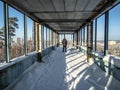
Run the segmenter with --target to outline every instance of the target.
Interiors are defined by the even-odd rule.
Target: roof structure
[[[27,14],[35,20],[41,22],[41,24],[46,25],[47,25],[57,32],[58,33],[66,32],[67,33],[73,33],[78,30],[85,24],[90,21],[104,10],[119,0],[2,0],[8,3],[14,7],[15,7],[21,11],[26,13]]]

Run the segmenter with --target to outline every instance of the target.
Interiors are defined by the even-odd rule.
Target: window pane
[[[5,36],[4,23],[4,15],[3,8],[3,4],[0,0],[0,19],[1,17],[0,24],[0,63],[5,61],[5,56],[6,58],[5,51]]]
[[[87,45],[87,26],[85,26],[85,48]]]
[[[103,15],[97,19],[97,51],[100,52],[104,52],[104,26],[105,24],[104,15]]]
[[[47,47],[49,47],[49,28],[47,28]]]
[[[9,50],[10,54],[10,59],[12,59],[16,57],[20,56],[24,54],[24,20],[23,22],[24,18],[23,20],[23,14],[19,12],[11,7],[9,7],[9,44],[10,52]]]
[[[120,56],[120,4],[118,5],[117,6],[110,10],[109,15],[109,39],[108,46],[109,44],[108,49],[108,53],[113,55]]]
[[[27,18],[27,52],[29,53],[35,50],[34,45],[34,24],[33,20],[28,17]]]
[[[52,46],[52,31],[50,29],[50,46]]]

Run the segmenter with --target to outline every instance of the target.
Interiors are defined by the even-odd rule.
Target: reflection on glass
[[[29,53],[35,50],[34,45],[34,24],[33,20],[28,17],[27,18],[27,52]]]
[[[3,8],[3,4],[0,0],[0,19],[1,17],[0,24],[0,63],[5,61],[5,56],[6,58],[5,51],[5,36],[4,23],[4,15]]]
[[[97,51],[103,53],[104,51],[104,31],[105,19],[104,21],[105,18],[103,14],[102,16],[97,19]]]
[[[108,53],[113,55],[118,56],[120,57],[120,4],[118,5],[109,11],[109,34],[108,49]]]
[[[24,18],[23,20],[23,14],[22,14],[16,10],[11,7],[9,7],[9,46],[10,52],[9,50],[10,54],[10,59],[12,59],[16,57],[20,56],[24,54],[24,20],[23,22]]]

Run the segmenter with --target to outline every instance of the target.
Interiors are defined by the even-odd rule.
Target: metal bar
[[[51,40],[52,38],[51,43],[52,41],[52,47],[53,45],[53,32],[52,30]]]
[[[85,26],[83,29],[83,46],[85,46]]]
[[[97,19],[95,19],[95,52],[97,49],[97,43],[96,45],[97,37]]]
[[[90,23],[91,29],[90,28],[91,32],[90,30],[91,35],[90,44],[91,44],[90,47],[91,45],[91,50],[93,50],[93,21]]]
[[[76,45],[78,45],[78,32],[76,32]],[[78,49],[78,46],[75,47]]]
[[[89,19],[43,19],[43,22],[41,23],[46,22],[52,22],[56,23],[55,22],[59,23],[63,22],[61,23],[66,22],[73,22],[86,23],[90,21]]]
[[[45,26],[41,25],[41,30],[42,28],[41,32],[42,30],[42,49],[44,49],[44,27]]]
[[[73,22],[86,23],[90,21],[90,19],[43,19],[42,18],[41,23],[47,23],[45,22],[49,23],[47,22],[51,23],[50,22],[54,23],[58,23],[69,22]]]
[[[26,56],[27,54],[27,19],[26,21],[27,17],[28,16],[24,15],[24,52]]]
[[[82,47],[82,29],[80,29],[80,44]]]
[[[74,33],[73,35],[73,47],[74,45]]]
[[[97,13],[97,11],[88,11],[90,10],[86,11],[88,10],[84,11],[86,10],[82,11],[83,10],[79,11],[37,11],[29,12],[30,14],[34,14],[32,13],[36,14],[40,13],[38,14],[51,14],[56,13],[54,14],[65,13]]]
[[[47,26],[46,28],[46,48],[47,46]]]
[[[57,32],[59,33],[60,32],[75,32],[75,30],[58,30]]]
[[[6,52],[6,62],[9,63],[10,62],[10,58],[9,47],[9,25],[8,27],[9,23],[9,22],[8,18],[9,20],[8,15],[8,7],[7,3],[4,3],[4,17],[5,15],[4,19],[5,31],[5,44],[6,50],[5,48]]]
[[[50,47],[50,29],[48,29],[48,37],[49,35],[48,40],[48,44]]]
[[[108,10],[105,14],[105,29],[104,42],[104,55],[108,55],[108,38],[109,26],[109,13]]]
[[[39,45],[39,24],[36,23],[36,39],[37,43],[36,44],[37,50],[38,52],[40,48]]]
[[[36,25],[34,21],[34,50],[36,50]]]

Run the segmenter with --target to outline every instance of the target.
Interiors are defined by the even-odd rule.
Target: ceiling
[[[30,16],[41,22],[44,26],[44,24],[47,25],[57,32],[60,33],[73,33],[81,27],[81,26],[90,21],[96,16],[100,13],[105,9],[111,5],[118,0],[2,0],[7,2],[16,8],[23,11],[24,12]]]

